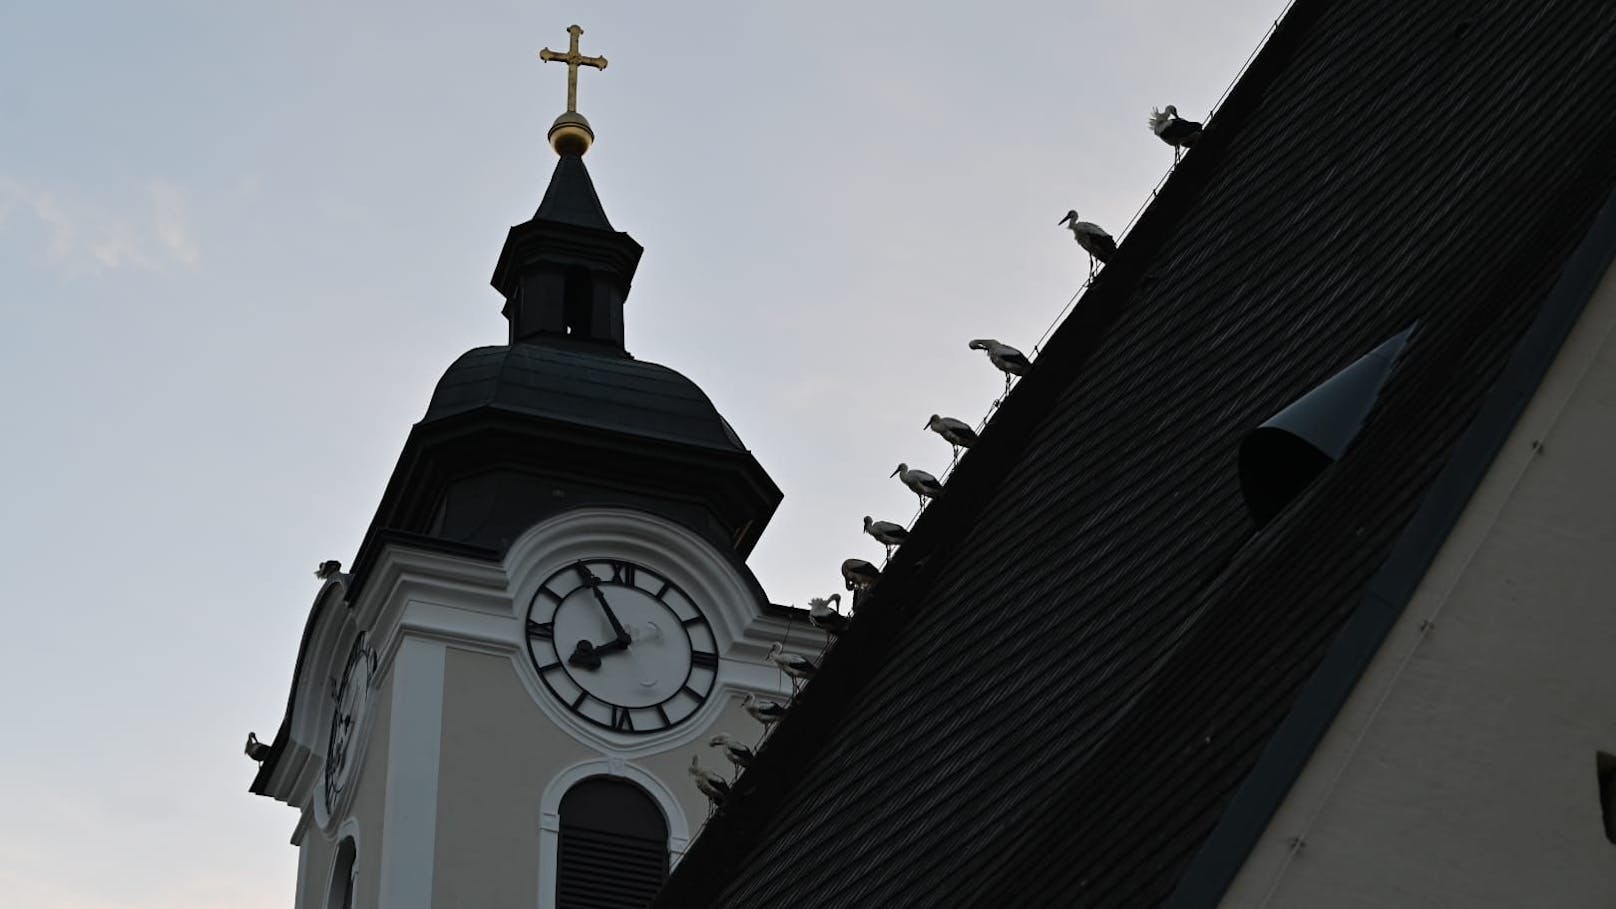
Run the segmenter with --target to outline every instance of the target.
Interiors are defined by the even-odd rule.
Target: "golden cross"
[[[589,66],[602,70],[607,67],[608,62],[605,57],[589,57],[581,55],[579,48],[579,40],[583,30],[575,23],[567,29],[570,35],[570,47],[566,54],[557,53],[547,48],[542,49],[539,55],[540,59],[545,62],[560,61],[568,65],[567,112],[576,112],[577,74],[579,65]]]

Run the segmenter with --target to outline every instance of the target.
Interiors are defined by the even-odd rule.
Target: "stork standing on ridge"
[[[708,797],[713,808],[721,807],[730,794],[730,784],[721,776],[700,767],[698,756],[693,756],[688,772],[699,790]]]
[[[890,476],[898,477],[903,484],[916,494],[922,507],[925,503],[925,499],[938,497],[944,490],[943,484],[934,476],[927,472],[917,469],[910,469],[906,463],[899,463]]]
[[[880,570],[870,562],[855,558],[848,558],[841,564],[841,571],[847,591],[861,590],[867,590],[880,580]]]
[[[1180,118],[1177,109],[1174,105],[1169,105],[1161,112],[1154,109],[1149,121],[1149,125],[1154,134],[1174,148],[1175,164],[1179,162],[1183,150],[1193,146],[1202,135],[1203,127],[1201,123]]]
[[[864,532],[870,535],[885,546],[887,551],[887,556],[890,560],[893,548],[902,545],[908,538],[908,531],[900,525],[885,521],[875,521],[867,514],[863,519]]]
[[[757,698],[753,693],[747,693],[743,699],[742,706],[747,713],[767,728],[785,716],[788,707],[777,702]]]
[[[977,339],[969,342],[969,349],[985,351],[991,363],[1005,374],[1005,388],[1008,393],[1012,376],[1024,376],[1031,368],[1031,362],[1020,350],[993,339]]]
[[[809,620],[813,626],[834,635],[839,635],[850,626],[850,617],[839,612],[841,597],[839,593],[833,593],[829,598],[814,597],[809,601],[810,613]]]
[[[1096,260],[1102,264],[1107,264],[1117,251],[1115,240],[1104,230],[1091,222],[1081,221],[1076,210],[1070,210],[1059,223],[1068,226],[1079,246],[1087,252],[1090,258],[1089,276],[1091,281],[1097,271],[1095,264]]]
[[[754,750],[727,733],[719,733],[710,738],[709,747],[721,747],[729,761],[739,770],[744,769],[750,766],[755,756]]]
[[[817,671],[817,665],[801,654],[784,651],[782,643],[776,642],[771,645],[768,658],[789,676],[798,681],[804,681],[812,678]]]
[[[955,458],[959,456],[959,448],[969,448],[978,441],[977,433],[965,422],[951,417],[944,417],[933,413],[924,428],[934,431],[952,445]]]

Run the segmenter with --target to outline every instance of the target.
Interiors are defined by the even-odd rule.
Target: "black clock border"
[[[343,709],[343,697],[349,693],[355,670],[368,661],[374,670],[375,655],[367,649],[365,635],[361,633],[353,641],[337,690],[333,695],[334,704],[330,730],[328,736],[324,770],[324,791],[327,811],[334,810],[337,801],[346,789],[346,779],[334,780],[334,774],[345,772],[349,767],[349,749],[358,725],[357,708],[345,713]],[[353,716],[352,722],[345,734],[341,765],[333,767],[332,757],[337,744],[337,735],[340,721],[345,716]],[[370,679],[364,683],[368,686]]]
[[[698,663],[697,655],[709,652],[696,650],[689,631],[690,623],[697,622],[707,627],[716,644],[717,639],[706,613],[682,587],[659,571],[628,559],[597,557],[575,560],[553,572],[539,586],[530,599],[524,617],[524,630],[530,662],[549,694],[571,714],[594,726],[614,732],[640,735],[658,733],[677,727],[692,718],[710,698],[717,682],[717,652],[712,652],[709,666],[714,675],[703,692],[696,692],[689,684]],[[617,704],[595,695],[573,679],[581,694],[569,703],[549,680],[547,672],[556,669],[565,672],[565,659],[556,645],[554,637],[535,634],[534,627],[544,624],[553,624],[553,617],[564,601],[586,585],[582,581],[562,594],[548,588],[550,583],[564,574],[575,573],[580,565],[587,567],[605,564],[612,568],[612,578],[601,578],[598,584],[636,590],[649,596],[678,618],[678,612],[664,599],[668,590],[676,591],[696,613],[696,619],[680,620],[681,628],[689,642],[692,658],[680,687],[661,701],[640,708]],[[676,721],[669,721],[663,706],[687,690],[698,699],[697,707]],[[619,716],[631,723],[630,711],[654,709],[663,720],[663,725],[655,728],[639,729],[618,725]],[[624,566],[631,568],[635,574],[643,571],[655,577],[665,585],[658,593],[621,580]],[[604,722],[582,712],[577,708],[591,699],[610,708],[613,720]],[[533,613],[540,596],[546,594],[553,603],[550,623],[535,623]],[[546,639],[555,661],[541,664],[534,643],[535,639]]]

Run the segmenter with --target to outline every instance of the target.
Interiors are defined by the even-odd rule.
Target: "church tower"
[[[782,701],[792,689],[765,656],[773,641],[816,653],[823,641],[796,610],[771,605],[744,562],[782,495],[700,388],[673,369],[636,359],[625,348],[625,308],[642,247],[610,224],[583,159],[595,135],[576,107],[576,69],[607,62],[578,52],[580,28],[572,26],[569,52],[540,55],[568,65],[568,107],[548,133],[559,159],[534,217],[510,229],[491,279],[504,301],[508,343],[469,350],[448,367],[409,437],[349,573],[327,562],[302,638],[286,714],[272,743],[249,738],[248,753],[260,766],[250,790],[299,808],[297,909],[645,906],[706,817],[709,805],[688,776],[693,758],[729,778],[732,768],[710,739],[721,731],[752,744],[763,728],[740,708],[746,694]]]

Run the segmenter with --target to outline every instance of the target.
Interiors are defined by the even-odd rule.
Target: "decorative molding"
[[[542,794],[539,809],[538,909],[556,909],[555,874],[559,844],[559,809],[562,798],[571,787],[589,778],[606,776],[626,780],[639,786],[660,808],[667,823],[669,834],[669,866],[671,870],[683,855],[690,841],[690,827],[678,800],[670,789],[655,775],[633,763],[618,757],[607,757],[579,762],[562,769],[549,783]]]

